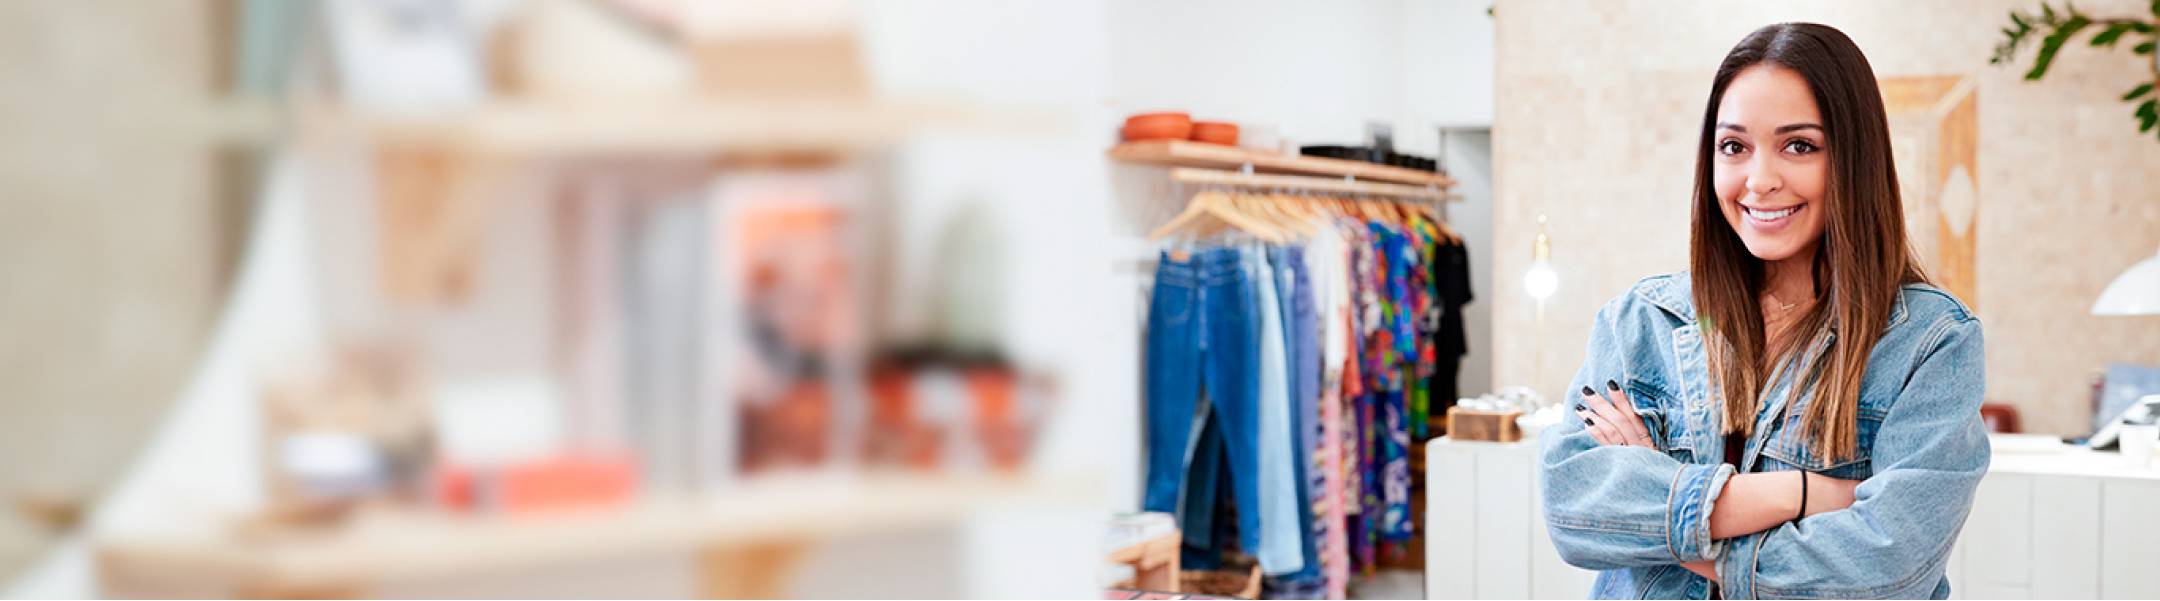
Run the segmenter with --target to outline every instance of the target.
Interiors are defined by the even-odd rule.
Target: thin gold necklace
[[[1779,300],[1771,293],[1765,292],[1765,296],[1769,299],[1772,304],[1778,304],[1778,313],[1782,314],[1790,310],[1799,303],[1785,303]]]

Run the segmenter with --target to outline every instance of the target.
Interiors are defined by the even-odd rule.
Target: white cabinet
[[[1995,444],[1996,448],[2017,447],[2025,452],[1995,452],[1989,474],[1982,481],[1949,568],[1953,599],[2160,598],[2160,535],[2160,471],[2122,468],[2120,455],[2064,446],[2045,452],[2030,452],[2032,444]]]
[[[1966,597],[1976,599],[2030,599],[2031,569],[2031,552],[2032,476],[2020,474],[1994,474],[1982,479],[1967,521],[1968,526],[1959,539],[1966,548],[1963,558],[1966,581],[1962,587],[1953,585],[1953,589],[1963,589]],[[1990,527],[1971,527],[1977,524],[1984,524]]]
[[[2039,599],[2087,599],[2100,597],[2101,512],[2098,511],[2102,486],[2101,479],[2053,475],[2031,475],[2031,522],[2031,597]]]
[[[2100,514],[2103,527],[2099,532],[2100,562],[2099,594],[2103,598],[2127,598],[2150,599],[2160,598],[2160,482],[2144,480],[2140,481],[2111,481],[2104,486]]]
[[[1562,563],[1550,542],[1541,514],[1535,467],[1535,443],[1454,442],[1443,438],[1427,444],[1426,572],[1427,599],[1509,599],[1532,598],[1571,599],[1588,598],[1594,573]]]
[[[2063,446],[2058,452],[1996,452],[1947,567],[1953,599],[2160,598],[2160,483],[2160,470],[2123,469],[2119,456]],[[1587,598],[1595,574],[1561,562],[1545,529],[1537,487],[1535,441],[1512,443],[1457,442],[1442,438],[1427,444],[1427,598]],[[2015,447],[2028,451],[2035,445],[1998,443],[1995,448]]]

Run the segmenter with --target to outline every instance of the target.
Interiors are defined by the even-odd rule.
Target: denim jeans
[[[1309,283],[1303,274],[1302,248],[1269,248],[1269,257],[1273,265],[1285,322],[1285,332],[1288,389],[1291,396],[1290,409],[1292,469],[1298,516],[1300,549],[1304,567],[1288,579],[1294,583],[1318,579],[1320,571],[1313,502],[1317,497],[1314,491],[1312,461],[1316,439],[1313,428],[1317,427],[1318,355],[1316,325]]]
[[[1188,466],[1203,470],[1227,469],[1230,495],[1237,507],[1237,529],[1243,549],[1259,550],[1261,527],[1258,433],[1261,340],[1258,291],[1250,258],[1241,248],[1222,248],[1202,252],[1190,262],[1175,262],[1165,256],[1159,265],[1149,320],[1147,369],[1148,473],[1143,504],[1150,511],[1176,512],[1194,503],[1180,503],[1180,498],[1198,492],[1207,496],[1196,501],[1218,502],[1220,491],[1186,491],[1182,496],[1183,483],[1195,481],[1220,484],[1224,476],[1187,475]],[[1193,434],[1211,423],[1220,429],[1221,454],[1212,455],[1193,444],[1205,438]],[[1203,525],[1183,523],[1179,525],[1191,534]],[[1198,405],[1204,397],[1209,403],[1204,413]]]
[[[1188,569],[1203,570],[1218,569],[1222,563],[1219,534],[1226,530],[1235,536],[1235,527],[1223,522],[1224,512],[1218,510],[1225,492],[1229,490],[1230,473],[1223,468],[1228,461],[1220,420],[1215,419],[1210,403],[1203,401],[1200,405],[1200,424],[1185,471],[1183,495],[1178,501],[1179,511],[1177,518],[1180,529],[1185,533],[1182,539],[1182,564]]]
[[[1259,546],[1251,548],[1264,573],[1274,575],[1296,572],[1303,568],[1300,528],[1297,511],[1298,484],[1293,471],[1291,410],[1284,323],[1278,288],[1264,251],[1257,247],[1247,247],[1245,253],[1249,272],[1257,283],[1260,323],[1258,391],[1258,446],[1260,533]]]
[[[1200,382],[1197,366],[1201,358],[1195,345],[1198,340],[1199,265],[1192,262],[1173,262],[1166,252],[1158,264],[1148,318],[1147,347],[1147,396],[1145,400],[1148,474],[1143,494],[1143,508],[1148,511],[1171,512],[1179,511],[1180,483],[1183,479],[1194,431],[1200,422],[1195,418]]]

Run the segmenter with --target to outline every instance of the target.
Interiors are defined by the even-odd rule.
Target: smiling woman
[[[1983,393],[1983,350],[1979,323],[1962,303],[1928,283],[1909,252],[1882,97],[1865,57],[1847,36],[1828,26],[1793,22],[1761,28],[1741,41],[1720,65],[1703,118],[1693,202],[1690,272],[1647,278],[1599,311],[1575,385],[1582,388],[1575,419],[1551,427],[1540,437],[1545,511],[1552,540],[1565,561],[1601,572],[1594,593],[1598,598],[1947,597],[1944,565],[1990,457],[1978,409]]]

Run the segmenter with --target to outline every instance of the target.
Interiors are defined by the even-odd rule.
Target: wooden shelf
[[[1036,110],[986,112],[962,105],[831,100],[765,101],[684,98],[625,101],[503,99],[466,109],[420,114],[371,113],[330,104],[299,104],[293,110],[300,138],[335,142],[363,140],[375,151],[378,200],[385,207],[384,244],[383,287],[396,300],[443,305],[465,299],[477,274],[480,231],[498,202],[532,181],[551,186],[546,160],[562,158],[616,156],[720,159],[716,164],[771,165],[825,164],[873,150],[892,147],[913,132],[934,128],[1025,135],[1062,131],[1070,125],[1062,114]]]
[[[1345,194],[1379,196],[1401,199],[1419,199],[1449,201],[1461,200],[1460,196],[1448,194],[1445,189],[1436,185],[1414,186],[1400,184],[1345,181],[1341,179],[1309,176],[1246,174],[1208,169],[1178,167],[1171,170],[1170,179],[1177,182],[1206,185],[1225,185],[1242,187],[1341,193]]]
[[[1110,159],[1124,163],[1172,167],[1188,167],[1223,170],[1239,170],[1250,164],[1255,172],[1341,178],[1347,175],[1358,180],[1422,186],[1452,187],[1456,182],[1447,176],[1410,169],[1348,160],[1266,153],[1237,147],[1179,140],[1122,143],[1107,152]]]
[[[864,480],[762,481],[737,492],[713,497],[647,500],[621,509],[531,517],[477,517],[411,510],[368,512],[338,530],[271,540],[244,540],[234,535],[106,538],[97,542],[103,576],[124,590],[130,582],[155,582],[178,576],[229,583],[241,590],[274,591],[350,590],[457,575],[500,574],[646,553],[691,552],[710,554],[732,550],[798,547],[832,535],[961,522],[987,507],[1017,502],[1038,505],[1093,498],[1085,479],[1026,476],[967,478],[897,476]]]
[[[965,125],[984,118],[962,108],[831,101],[778,102],[683,100],[588,102],[504,100],[469,109],[419,115],[376,114],[321,107],[306,112],[305,124],[355,132],[380,141],[428,144],[469,152],[520,155],[755,153],[766,154],[805,153],[843,154],[891,144],[915,128],[942,125]]]

